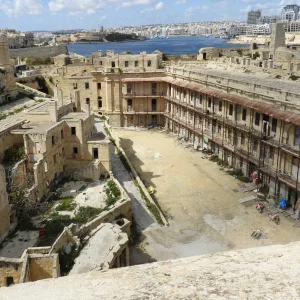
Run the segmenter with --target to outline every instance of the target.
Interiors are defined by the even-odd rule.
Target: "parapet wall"
[[[13,58],[18,58],[16,57],[25,58],[25,57],[42,58],[53,57],[62,54],[67,54],[68,52],[67,46],[63,44],[60,45],[45,47],[22,48],[20,49],[11,49],[10,52],[10,57]]]

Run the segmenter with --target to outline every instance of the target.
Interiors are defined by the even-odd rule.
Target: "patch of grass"
[[[92,220],[104,210],[102,209],[88,206],[86,207],[80,207],[77,212],[75,216],[72,220],[75,223],[83,224],[88,222]]]
[[[62,200],[59,205],[54,209],[57,211],[73,211],[75,209],[76,205],[76,203],[75,203],[73,198],[72,197],[68,197],[63,199]]]
[[[118,148],[117,152],[117,156],[118,155],[125,168],[128,172],[131,172],[131,169],[129,164],[123,153]]]
[[[108,206],[114,205],[119,199],[121,195],[121,194],[120,190],[116,184],[113,180],[109,180],[107,184],[108,184],[108,188],[106,189],[106,193],[108,198],[106,202]]]
[[[164,223],[161,217],[160,211],[159,210],[156,205],[151,202],[146,195],[137,181],[135,180],[134,182],[136,186],[137,186],[139,190],[141,195],[145,201],[146,203],[146,205],[149,210],[153,215],[159,224],[164,225]]]

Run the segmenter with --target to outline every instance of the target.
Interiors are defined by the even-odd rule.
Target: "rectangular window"
[[[229,115],[232,116],[233,114],[233,104],[230,104],[229,107]]]
[[[152,99],[152,111],[155,112],[157,108],[156,103],[156,99]]]
[[[219,101],[219,112],[222,112],[222,108],[223,102],[221,101]]]
[[[101,89],[101,83],[98,83],[97,85],[98,89]]]
[[[86,104],[90,104],[90,98],[86,98]]]
[[[73,89],[77,89],[77,83],[73,83]]]
[[[127,94],[131,94],[132,92],[132,84],[127,84]]]
[[[245,121],[246,121],[247,111],[247,110],[243,108],[242,113],[242,120]]]
[[[85,89],[89,89],[89,83],[87,81],[85,84]]]
[[[56,154],[53,155],[53,161],[55,165],[57,162],[56,158]]]
[[[210,109],[211,105],[211,98],[209,98],[208,101],[208,106]]]
[[[76,135],[76,127],[71,127],[71,135]]]
[[[54,134],[51,139],[52,141],[52,145],[55,145],[55,139]]]
[[[78,148],[77,147],[73,147],[73,154],[78,154]]]
[[[241,134],[241,145],[244,146],[245,144],[245,135],[243,134]]]
[[[260,124],[260,113],[256,112],[255,117],[255,125],[259,126]]]
[[[218,127],[218,134],[221,134],[221,128],[222,128],[220,124]]]
[[[98,148],[93,148],[93,159],[98,159]]]
[[[151,60],[148,60],[147,65],[149,67],[151,67]]]
[[[103,62],[101,61],[98,62],[100,63],[98,64],[103,65]]]
[[[270,147],[269,150],[269,158],[273,160],[274,160],[274,147]]]
[[[65,138],[64,137],[64,130],[61,130],[61,139]]]
[[[157,84],[156,83],[152,83],[152,95],[156,95],[157,89]]]
[[[200,105],[202,105],[203,96],[204,95],[200,94]]]
[[[135,61],[135,67],[138,67],[139,66],[139,62],[137,61]]]
[[[255,153],[258,149],[258,141],[256,140],[254,140],[253,145],[253,151],[255,151]]]
[[[129,66],[129,62],[127,61],[125,61],[125,67],[128,68]]]
[[[114,61],[112,62],[111,63],[112,68],[115,68],[115,62]]]
[[[272,118],[272,131],[276,133],[277,127],[277,119],[276,118]]]

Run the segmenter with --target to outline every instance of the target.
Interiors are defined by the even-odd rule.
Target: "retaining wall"
[[[16,57],[25,58],[29,57],[38,58],[42,58],[53,57],[62,54],[67,54],[68,52],[67,46],[63,44],[59,45],[46,47],[36,47],[28,48],[14,49],[10,49],[9,54],[11,58],[18,58]]]

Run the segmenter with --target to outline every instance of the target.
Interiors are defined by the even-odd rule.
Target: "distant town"
[[[11,29],[0,29],[0,32],[5,32],[7,35],[10,49],[24,48],[28,47],[39,46],[56,45],[62,43],[106,42],[111,42],[140,40],[156,38],[166,38],[170,36],[192,35],[202,35],[207,36],[214,35],[221,38],[231,39],[235,42],[249,40],[244,38],[239,39],[239,37],[248,37],[271,36],[272,23],[283,23],[286,31],[297,34],[300,30],[300,9],[298,5],[287,5],[282,8],[281,16],[271,15],[263,15],[262,10],[249,11],[247,21],[243,22],[228,21],[220,22],[199,22],[171,24],[159,24],[105,28],[99,25],[97,29],[90,30],[80,29],[52,31],[54,32],[44,31],[28,32],[24,33]],[[115,36],[116,32],[120,35]]]

